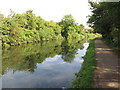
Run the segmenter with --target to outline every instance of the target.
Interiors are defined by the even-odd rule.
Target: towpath
[[[120,55],[119,55],[116,53],[111,50],[113,49],[111,49],[104,43],[103,43],[101,39],[96,39],[95,42],[95,52],[96,64],[96,68],[94,72],[94,79],[93,77],[94,83],[94,87],[97,88],[119,88],[120,90]]]

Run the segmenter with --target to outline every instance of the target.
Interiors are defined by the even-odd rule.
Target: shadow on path
[[[106,44],[101,41],[103,40],[97,39],[95,41],[95,52],[96,56],[95,54],[96,62],[96,68],[94,72],[94,87],[97,88],[120,88],[120,56],[116,53],[112,51],[113,50],[109,48]]]

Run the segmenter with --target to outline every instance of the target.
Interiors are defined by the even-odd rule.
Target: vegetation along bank
[[[99,36],[99,34],[93,34],[93,29],[91,29],[87,31],[85,30],[83,25],[78,25],[75,21],[72,15],[66,15],[62,18],[60,22],[57,23],[52,21],[46,21],[39,16],[36,16],[31,9],[22,14],[15,14],[11,9],[11,14],[6,17],[2,14],[0,14],[0,28],[1,28],[0,32],[2,32],[2,46],[5,47],[9,47],[13,45],[20,45],[25,43],[29,43],[43,41],[53,40],[62,39],[82,39],[86,37],[87,35],[90,39],[91,38]]]
[[[71,87],[72,88],[93,88],[93,79],[92,81],[93,77],[93,72],[95,68],[95,55],[94,42],[95,40],[94,39],[90,41],[90,44],[87,51],[85,56],[84,57],[84,62],[83,62],[81,70],[77,73],[76,72],[76,77],[73,81]]]
[[[119,21],[120,15],[120,2],[102,2],[100,3],[90,2],[91,8],[92,13],[93,13],[90,17],[88,21],[89,25],[94,29],[94,33],[95,32],[102,34],[102,36],[105,42],[108,42],[115,50],[116,48],[116,51],[120,52],[120,19]]]

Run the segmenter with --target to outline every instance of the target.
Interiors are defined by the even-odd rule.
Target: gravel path
[[[97,88],[119,88],[119,90],[120,90],[120,55],[119,55],[116,53],[112,51],[113,50],[109,48],[106,44],[101,41],[103,40],[97,39],[95,41],[95,51],[96,57],[95,55],[96,61],[96,68],[94,72],[94,87]],[[118,61],[119,59],[119,63]]]

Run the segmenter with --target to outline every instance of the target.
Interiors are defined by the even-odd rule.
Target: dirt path
[[[119,88],[120,90],[120,71],[119,73],[120,69],[120,56],[112,51],[108,46],[99,39],[96,39],[95,42],[95,48],[96,58],[95,56],[96,60],[96,68],[94,74],[94,87],[97,88]],[[119,59],[119,63],[118,61]]]

